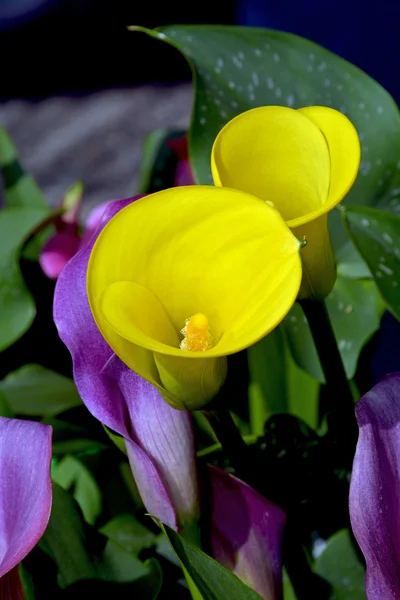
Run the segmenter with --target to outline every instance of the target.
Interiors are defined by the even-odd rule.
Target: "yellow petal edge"
[[[162,191],[133,202],[114,216],[99,235],[91,254],[87,274],[87,292],[92,314],[102,335],[121,360],[137,373],[159,387],[167,401],[177,408],[199,408],[211,399],[222,384],[226,374],[226,356],[251,345],[275,328],[288,312],[296,298],[301,280],[301,261],[299,255],[299,243],[276,211],[260,199],[237,190],[204,186],[187,186]],[[181,350],[182,330],[190,317],[199,313],[206,317],[210,327],[211,348],[202,351]]]
[[[357,132],[349,119],[341,113],[328,107],[318,106],[308,107],[297,110],[279,106],[267,106],[253,109],[240,114],[225,125],[216,138],[212,149],[211,168],[215,185],[239,189],[253,194],[275,206],[299,240],[307,238],[307,245],[302,252],[304,275],[299,297],[310,297],[321,299],[327,296],[332,289],[336,276],[335,262],[330,243],[326,215],[343,199],[356,179],[360,161],[360,145]]]

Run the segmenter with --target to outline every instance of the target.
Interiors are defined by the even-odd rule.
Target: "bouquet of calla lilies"
[[[9,135],[0,127],[0,164],[5,188],[0,213],[0,348],[2,355],[0,395],[0,600],[66,599],[83,592],[106,598],[222,600],[394,600],[400,597],[400,373],[372,368],[378,352],[383,365],[389,352],[380,319],[400,320],[400,114],[390,95],[359,69],[307,40],[279,31],[233,27],[167,26],[152,31],[133,26],[131,35],[147,35],[175,47],[192,65],[195,96],[190,130],[150,133],[139,186],[128,199],[101,200],[84,223],[80,216],[85,184],[77,181],[51,209],[31,176],[24,171]]]

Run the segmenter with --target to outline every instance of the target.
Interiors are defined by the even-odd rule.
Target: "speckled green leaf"
[[[362,207],[349,207],[343,214],[350,234],[361,255],[367,264],[387,305],[396,317],[400,320],[400,216],[389,213],[378,209]]]
[[[190,135],[190,156],[194,173],[199,183],[211,183],[210,170],[210,153],[213,140],[224,124],[239,113],[260,105],[282,105],[296,108],[307,105],[324,105],[333,107],[349,116],[358,130],[362,149],[362,156],[359,175],[345,202],[353,205],[388,206],[392,211],[400,210],[400,113],[391,96],[376,82],[358,68],[316,44],[292,34],[264,29],[226,26],[185,26],[162,27],[152,31],[139,28],[157,39],[171,44],[184,54],[192,66],[195,89],[195,100]],[[337,210],[329,214],[330,230],[338,261],[338,271],[341,276],[349,278],[370,277],[369,272],[347,235]],[[355,368],[354,348],[361,348],[357,338],[352,339],[350,330],[348,336],[340,339],[351,342],[352,348],[341,348],[348,355],[346,368],[349,375]],[[314,365],[306,370],[321,379],[321,372],[308,342],[303,362]],[[373,331],[369,328],[364,337],[368,337]],[[351,304],[356,307],[356,299]]]
[[[339,350],[349,379],[353,377],[356,369],[359,354],[363,346],[379,327],[384,307],[373,281],[361,281],[346,279],[339,277],[336,282],[334,289],[327,299],[326,303],[337,341]],[[308,324],[300,306],[295,304],[286,318],[283,325],[288,338],[293,357],[298,365],[320,382],[324,383],[324,378]]]
[[[210,183],[210,151],[215,136],[225,123],[240,112],[261,105],[282,105],[296,108],[307,105],[325,105],[333,107],[348,115],[358,130],[362,147],[362,160],[358,179],[348,197],[348,203],[373,205],[390,190],[400,186],[400,114],[391,96],[378,84],[358,68],[314,43],[289,33],[255,28],[216,26],[185,26],[162,27],[148,33],[177,47],[189,60],[193,68],[195,85],[195,101],[190,140],[191,159],[195,176],[200,183]],[[338,218],[333,224],[337,244],[345,243],[345,234]]]
[[[13,343],[29,328],[36,314],[36,309],[32,297],[25,284],[18,264],[20,251],[25,240],[38,224],[42,222],[47,213],[47,209],[41,208],[8,208],[0,211],[0,352]]]
[[[333,589],[330,600],[367,600],[364,589],[365,571],[352,545],[348,530],[343,530],[330,537],[322,554],[317,558],[315,569],[316,573],[328,581],[331,585]]]

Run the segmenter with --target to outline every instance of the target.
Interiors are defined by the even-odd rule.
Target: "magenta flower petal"
[[[46,528],[50,514],[52,497],[50,474],[51,448],[51,427],[38,423],[0,417],[0,578],[17,565],[37,543]]]
[[[211,505],[212,523],[212,550],[214,558],[254,589],[266,600],[280,600],[282,596],[282,544],[286,518],[283,511],[236,477],[214,467],[210,467],[212,495]]]
[[[54,300],[54,320],[61,338],[71,353],[73,362],[74,379],[80,395],[93,416],[106,425],[123,436],[128,437],[127,425],[129,421],[127,408],[122,395],[115,380],[102,373],[104,367],[113,354],[112,350],[101,335],[93,319],[88,302],[86,292],[86,273],[89,257],[96,238],[95,234],[88,244],[75,255],[64,268],[57,282]],[[135,198],[110,203],[103,214],[102,220],[98,227],[97,235],[108,221],[120,210],[135,200]]]
[[[42,249],[39,259],[40,266],[47,277],[51,279],[57,279],[66,264],[76,253],[78,249],[80,241],[77,235],[71,232],[63,231],[65,232],[58,232],[48,240]]]
[[[196,466],[196,455],[192,421],[190,413],[173,409],[163,400],[156,388],[133,372],[114,356],[107,365],[105,371],[115,378],[124,397],[130,416],[130,443],[127,447],[133,473],[147,510],[168,525],[176,529],[183,529],[185,520],[191,521],[198,516],[198,484]],[[176,512],[179,516],[179,523],[176,522]]]
[[[65,267],[57,282],[54,304],[54,318],[61,338],[70,350],[73,359],[74,377],[79,392],[88,409],[100,421],[126,438],[131,467],[147,510],[175,529],[182,530],[186,521],[197,517],[198,497],[194,442],[190,414],[171,409],[161,397],[156,388],[136,375],[114,355],[97,328],[90,310],[86,294],[86,271],[90,253],[97,235],[114,214],[135,199],[112,202],[106,208],[99,226],[89,243],[76,254]]]
[[[356,538],[365,557],[367,566],[366,589],[368,600],[400,599],[400,415],[400,372],[385,378],[361,399],[356,406],[356,414],[359,427],[359,437],[354,460],[350,492],[350,512],[352,527]]]

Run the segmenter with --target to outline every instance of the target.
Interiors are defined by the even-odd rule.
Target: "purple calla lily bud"
[[[212,549],[214,558],[234,573],[249,586],[254,589],[266,600],[279,600],[282,596],[282,544],[286,518],[283,511],[236,477],[214,467],[209,467],[212,493],[211,509],[212,519]]]
[[[400,599],[400,460],[400,372],[386,377],[361,399],[356,406],[356,414],[359,427],[359,436],[352,473],[350,495],[350,514],[353,531],[366,560],[367,569],[366,580],[366,591],[368,600],[393,600]]]

